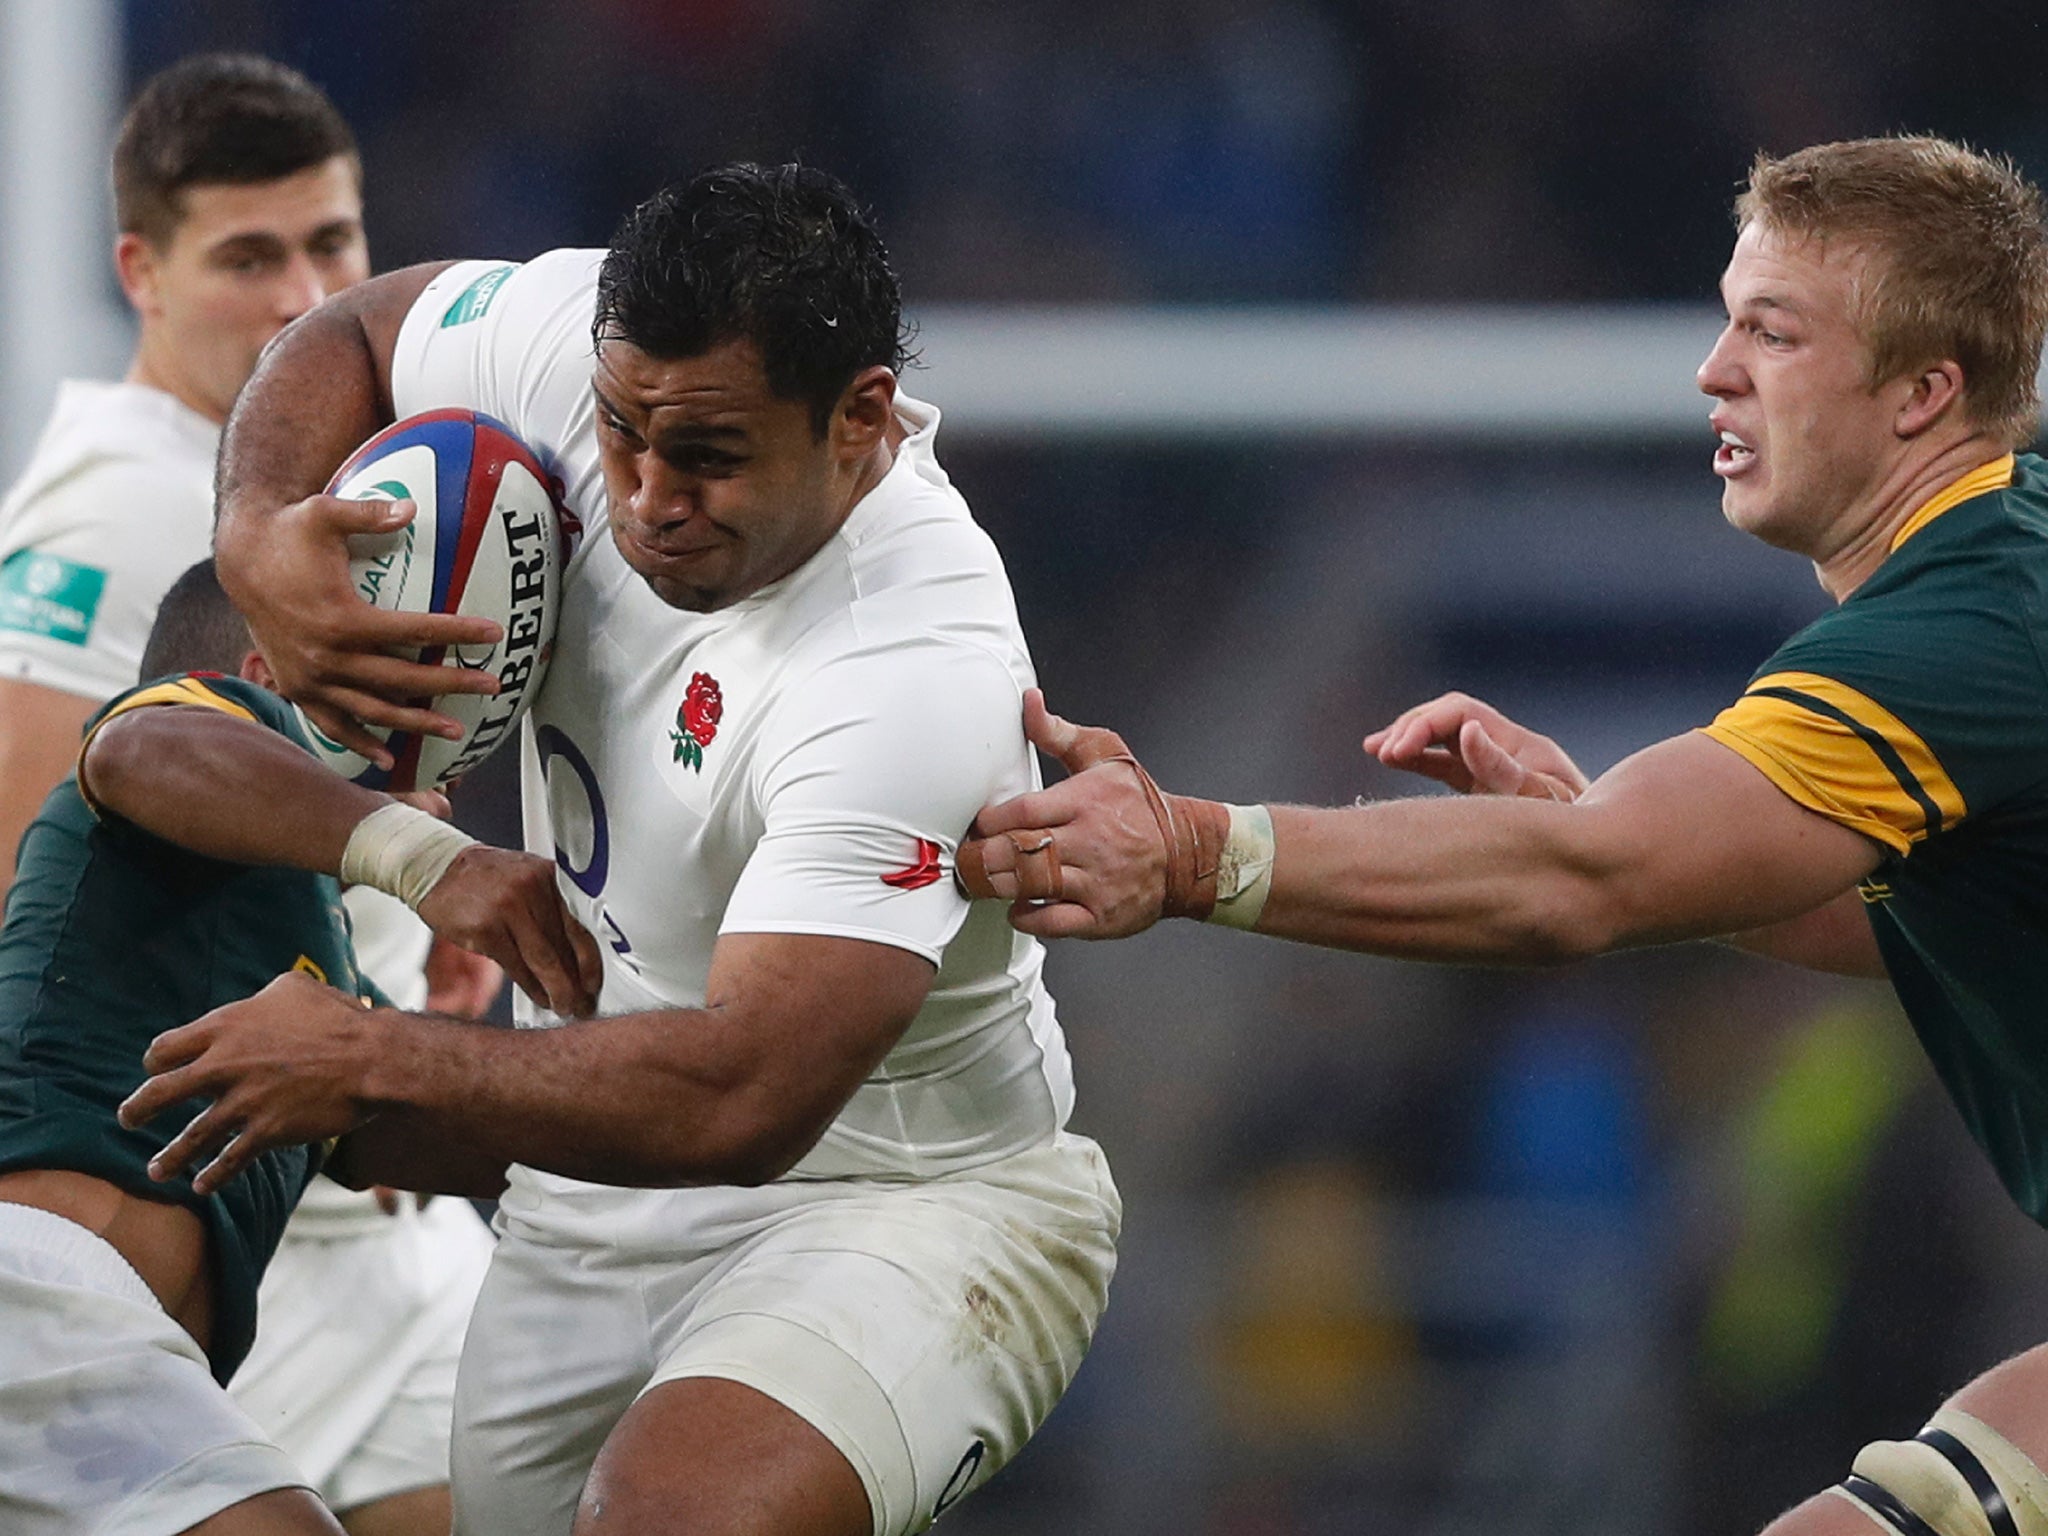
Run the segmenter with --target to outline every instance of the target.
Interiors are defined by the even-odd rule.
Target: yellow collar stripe
[[[103,809],[92,796],[81,767],[85,753],[100,729],[117,716],[141,709],[160,706],[198,706],[210,708],[258,724],[253,712],[238,702],[211,689],[198,677],[188,676],[138,690],[111,708],[87,733],[74,760],[74,770],[82,797],[97,818]]]
[[[2008,454],[1965,474],[1939,491],[1911,515],[1893,538],[1887,552],[1894,552],[1916,533],[1943,513],[1969,499],[2010,486],[2014,480],[2016,465],[2015,454]]]

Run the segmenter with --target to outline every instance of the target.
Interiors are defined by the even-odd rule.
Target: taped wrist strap
[[[394,896],[416,910],[459,855],[477,840],[414,806],[393,800],[373,811],[355,826],[344,850],[338,875],[344,882],[369,886]]]
[[[1217,873],[1229,827],[1228,808],[1218,802],[1165,794],[1134,756],[1125,751],[1100,758],[1099,762],[1122,762],[1134,771],[1164,843],[1166,867],[1160,918],[1187,917],[1200,921],[1209,919],[1217,900]]]
[[[1263,805],[1225,805],[1230,825],[1218,862],[1215,905],[1207,921],[1248,930],[1254,927],[1265,905],[1270,888],[1275,846],[1271,812]]]

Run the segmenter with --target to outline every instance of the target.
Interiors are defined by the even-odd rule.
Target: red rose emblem
[[[713,743],[723,712],[722,694],[718,682],[707,673],[697,672],[692,677],[676,716],[676,727],[669,732],[674,749],[673,761],[687,764],[693,771],[702,772],[703,749]]]
[[[706,673],[698,672],[692,676],[680,713],[680,724],[701,748],[709,745],[715,737],[723,710],[721,689],[716,680]]]

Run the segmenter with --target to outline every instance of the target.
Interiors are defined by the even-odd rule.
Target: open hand
[[[1454,691],[1407,710],[1389,725],[1365,737],[1362,746],[1386,765],[1428,777],[1462,792],[1573,801],[1589,787],[1586,775],[1553,740],[1517,725],[1490,705]]]
[[[145,1053],[143,1065],[153,1075],[119,1107],[120,1124],[133,1130],[164,1110],[196,1096],[213,1100],[148,1165],[152,1179],[168,1180],[212,1153],[212,1160],[192,1179],[198,1194],[215,1193],[266,1151],[277,1147],[327,1140],[356,1128],[373,1110],[359,1096],[364,1073],[379,1052],[377,1016],[357,1000],[300,972],[286,972],[255,995],[158,1036]]]
[[[1041,937],[1115,938],[1138,932],[1159,920],[1167,884],[1167,844],[1138,767],[1119,734],[1103,728],[1077,726],[1048,711],[1039,689],[1026,692],[1024,722],[1027,739],[1060,762],[1071,777],[1056,785],[983,809],[956,857],[957,877],[967,895],[1012,900],[1011,921],[1019,930]]]
[[[497,679],[485,671],[422,664],[391,653],[444,646],[496,643],[502,636],[499,625],[485,618],[381,611],[362,600],[349,580],[349,537],[389,533],[408,524],[417,510],[410,500],[352,500],[317,494],[285,508],[270,521],[257,559],[229,591],[270,666],[280,692],[299,703],[325,735],[386,768],[392,755],[363,725],[460,739],[460,724],[420,703],[444,693],[497,693]]]

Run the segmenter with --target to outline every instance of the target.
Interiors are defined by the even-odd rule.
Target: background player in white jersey
[[[161,1040],[138,1111],[197,1091],[217,1098],[168,1159],[197,1156],[239,1131],[205,1179],[222,1179],[257,1149],[396,1105],[519,1161],[462,1365],[454,1459],[457,1529],[473,1536],[607,1531],[892,1534],[918,1530],[1017,1451],[1069,1383],[1105,1303],[1121,1209],[1098,1148],[1064,1131],[1073,1089],[1037,946],[960,898],[945,870],[954,842],[992,786],[1035,781],[1016,713],[1032,671],[1000,560],[934,458],[937,411],[898,394],[900,301],[879,240],[843,186],[814,170],[733,166],[665,191],[631,215],[608,251],[423,269],[371,281],[312,314],[267,354],[227,429],[219,555],[266,646],[326,713],[424,719],[308,680],[351,675],[402,698],[432,692],[433,674],[370,657],[380,619],[332,603],[342,531],[386,514],[311,493],[359,439],[396,413],[458,404],[495,414],[556,463],[588,534],[570,565],[556,650],[529,739],[529,838],[556,856],[569,904],[607,947],[601,1018],[504,1037],[392,1011],[338,1014],[292,980]]]
[[[0,507],[0,885],[11,882],[16,842],[48,792],[71,771],[84,721],[106,700],[133,685],[155,613],[173,578],[210,551],[213,517],[212,474],[220,424],[265,344],[293,318],[368,274],[358,163],[351,131],[322,92],[295,72],[261,57],[213,54],[191,57],[147,81],[124,119],[113,154],[117,273],[140,322],[136,350],[122,382],[66,381],[30,464]],[[262,1286],[264,1329],[233,1390],[360,1536],[446,1529],[446,1454],[454,1359],[489,1249],[489,1235],[462,1201],[384,1212],[377,1199],[315,1179]],[[502,979],[493,963],[446,944],[432,948],[432,998],[422,972],[433,936],[398,901],[364,888],[347,895],[361,965],[395,998],[464,1014],[483,1012]]]
[[[113,156],[117,274],[140,325],[128,375],[119,383],[67,380],[27,469],[0,505],[0,859],[0,875],[11,875],[16,843],[50,788],[69,772],[83,724],[100,703],[133,684],[153,615],[172,579],[208,552],[212,528],[212,468],[219,426],[268,339],[324,297],[368,275],[358,164],[349,128],[315,87],[284,67],[250,56],[202,55],[170,68],[143,87],[123,123]]]

